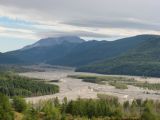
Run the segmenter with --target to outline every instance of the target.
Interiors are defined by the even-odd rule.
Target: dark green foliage
[[[156,120],[156,117],[152,112],[149,107],[146,106],[143,113],[141,117],[142,117],[142,120]]]
[[[83,71],[100,73],[105,74],[119,74],[132,75],[145,76],[149,76],[160,77],[160,55],[159,57],[160,49],[160,37],[158,36],[156,36],[151,39],[143,42],[133,49],[125,53],[124,54],[114,58],[101,61],[94,64],[93,64],[78,68],[77,71]]]
[[[103,82],[109,80],[108,78],[107,80],[101,77],[93,76],[79,75],[73,75],[71,76],[67,76],[69,77],[78,78],[76,79],[81,79],[85,82],[88,82],[100,84],[106,84]]]
[[[87,116],[88,118],[97,117],[103,116],[103,117],[107,116],[110,117],[114,117],[121,118],[122,116],[121,110],[122,112],[121,106],[118,102],[117,104],[117,100],[113,99],[100,99],[96,100],[90,99],[79,99],[75,101],[70,101],[68,104],[68,106],[66,112],[71,114],[75,116],[79,116],[78,115],[82,117],[83,116]]]
[[[152,61],[147,61],[147,62],[143,60],[143,55],[141,55],[142,57],[142,59],[135,61],[131,58],[134,57],[131,55],[129,56],[121,56],[121,57],[110,60],[108,60],[104,62],[95,64],[82,67],[79,68],[75,71],[91,72],[96,73],[107,74],[124,75],[130,75],[143,76],[160,77],[160,62],[154,60]],[[136,54],[135,57],[136,59]],[[125,58],[126,57],[128,58]]]
[[[144,110],[142,116],[141,115],[142,120],[157,120],[156,117],[157,119],[156,115],[154,111],[154,105],[153,101],[148,101],[148,100],[144,102]]]
[[[21,114],[23,118],[22,120],[91,120],[142,120],[159,120],[160,118],[159,112],[160,110],[160,101],[156,101],[148,100],[143,101],[139,99],[138,100],[134,100],[131,102],[127,101],[123,103],[123,107],[119,102],[117,97],[107,95],[103,94],[98,94],[98,99],[83,99],[79,98],[76,100],[67,101],[67,97],[61,102],[56,98],[52,100],[44,101],[40,101],[39,103],[35,104],[27,104],[27,109],[22,113]],[[0,94],[0,120],[14,120],[13,110],[11,107],[9,100],[6,96]],[[22,99],[18,97],[15,98],[19,100],[14,101],[17,102],[22,101]]]
[[[14,120],[14,115],[13,110],[9,101],[9,98],[6,96],[0,93],[0,120]]]
[[[5,53],[0,53],[0,64],[20,64],[25,63],[23,61],[19,59],[15,56],[4,54]]]
[[[61,118],[61,114],[58,108],[58,106],[56,106],[53,102],[49,101],[48,101],[43,105],[42,110],[43,113],[44,111],[44,120],[60,120]],[[57,102],[56,103],[57,105]]]
[[[133,44],[132,44],[128,41],[126,41],[126,44],[123,44],[123,40],[120,41],[122,42],[117,42],[99,41],[92,41],[84,42],[80,44],[79,44],[75,47],[68,53],[64,56],[60,58],[56,59],[52,59],[47,62],[50,64],[55,64],[69,66],[79,66],[89,64],[96,61],[111,58],[115,56],[117,56],[122,53],[129,49],[130,49],[135,45]],[[109,52],[104,52],[104,51],[108,51]]]
[[[26,111],[24,113],[23,120],[40,120],[38,119],[39,117],[38,110],[36,110],[33,106],[29,105],[28,106],[28,107]]]
[[[13,97],[13,103],[12,104],[15,110],[15,111],[20,112],[24,112],[25,111],[27,107],[27,103],[26,103],[25,99],[24,99],[20,97],[16,96],[17,97]]]
[[[42,81],[38,81],[37,79],[33,79],[25,77],[22,77],[17,75],[5,73],[0,73],[0,92],[6,95],[11,97],[16,96],[38,96],[42,95],[53,94],[59,92],[59,87],[55,85],[47,84],[46,83]]]
[[[33,105],[29,104],[28,107],[28,108],[24,114],[24,120],[63,120],[62,118],[64,118],[64,120],[67,120],[65,119],[65,114],[63,114],[65,111],[63,113],[61,107],[64,105],[60,104],[58,99],[56,97],[55,99],[46,101],[41,101],[37,104]],[[58,102],[58,107],[57,105]]]

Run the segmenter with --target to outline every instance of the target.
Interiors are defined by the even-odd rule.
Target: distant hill
[[[8,64],[12,63],[17,64],[21,63],[30,64],[34,64],[45,63],[54,65],[71,66],[76,67],[78,71],[93,72],[107,74],[120,74],[131,75],[152,76],[156,76],[160,77],[160,36],[156,35],[139,35],[135,36],[126,38],[113,41],[98,41],[94,40],[90,41],[86,41],[78,37],[74,36],[68,36],[53,38],[49,38],[43,39],[29,46],[27,46],[22,49],[5,53],[5,54],[0,53],[0,64]]]
[[[144,41],[150,40],[154,36],[150,35],[141,35],[139,36],[131,37],[118,40],[114,41],[95,41],[97,40],[91,41],[86,41],[77,37],[73,36],[69,36],[54,38],[49,38],[43,39],[39,41],[32,45],[24,47],[23,49],[18,50],[6,53],[7,55],[11,55],[17,57],[17,58],[32,64],[39,63],[46,63],[54,65],[73,66],[77,67],[80,66],[85,65],[96,62],[96,61],[109,59],[115,57],[116,57],[135,47]]]
[[[0,64],[22,64],[23,62],[23,61],[11,55],[7,55],[2,53],[0,53]]]
[[[119,74],[132,75],[149,76],[160,77],[160,36],[147,35],[147,36],[141,36],[141,38],[146,38],[148,37],[148,40],[146,40],[139,44],[134,48],[121,55],[114,58],[97,62],[96,63],[81,67],[78,69],[76,70],[78,71],[93,72],[107,74]]]
[[[95,41],[82,42],[84,43],[79,44],[70,51],[72,52],[70,52],[62,58],[48,61],[49,64],[54,64],[72,66],[78,66],[90,64],[100,60],[104,60],[119,56],[120,55],[131,49],[135,48],[136,46],[145,41],[147,41],[153,38],[155,36],[149,35],[138,35],[140,36],[136,36],[122,39],[114,41],[99,41],[93,40]]]
[[[45,63],[49,60],[52,59],[56,59],[60,58],[65,55],[73,49],[76,45],[81,43],[85,41],[79,38],[80,37],[70,36],[65,36],[67,37],[51,38],[42,39],[35,43],[31,45],[25,47],[19,50],[8,52],[5,54],[10,55],[11,55],[16,57],[22,60],[26,61],[26,63],[35,64],[41,63]]]
[[[84,42],[84,40],[76,36],[64,36],[62,37],[48,38],[42,39],[35,43],[31,45],[27,46],[20,50],[24,50],[38,47],[48,47],[53,46],[51,47],[62,44],[65,42],[72,43],[80,43]]]

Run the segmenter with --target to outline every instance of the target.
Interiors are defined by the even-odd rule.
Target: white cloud
[[[160,0],[118,0],[120,1],[114,0],[40,0],[0,0],[0,16],[5,16],[10,18],[14,20],[18,19],[19,20],[28,21],[34,24],[30,26],[34,29],[30,30],[26,29],[28,28],[18,29],[6,28],[5,32],[3,32],[3,35],[8,35],[8,33],[17,36],[23,37],[27,37],[33,39],[50,36],[53,36],[67,34],[73,34],[78,35],[84,37],[101,37],[124,36],[128,36],[140,34],[160,34],[160,16],[158,13],[160,5]]]
[[[10,28],[5,27],[1,26],[0,27],[0,37],[6,37],[4,36],[20,38],[31,40],[35,40],[40,38],[34,35],[35,33],[32,31],[24,29]]]

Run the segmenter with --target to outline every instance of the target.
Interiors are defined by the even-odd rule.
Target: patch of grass
[[[123,83],[113,82],[109,82],[109,85],[115,86],[116,89],[128,89],[127,85]]]
[[[152,90],[160,90],[160,83],[151,83],[145,82],[143,83],[138,83],[132,84],[135,86],[147,89]]]
[[[97,96],[99,99],[108,100],[114,100],[118,101],[118,97],[116,96],[109,95],[105,94],[97,94]]]
[[[106,84],[106,82],[110,84],[109,85],[115,86],[115,88],[120,89],[128,89],[127,84],[124,83],[130,83],[135,82],[135,80],[131,78],[120,77],[106,76],[96,76],[88,75],[90,76],[84,75],[76,75],[74,76],[69,76],[71,77],[78,78],[76,79],[81,79],[85,82],[89,82],[99,84]]]
[[[160,90],[160,83],[151,83],[138,81],[133,78],[122,77],[108,76],[88,75],[73,75],[75,76],[70,76],[68,77],[78,78],[76,79],[81,79],[85,82],[89,82],[99,84],[104,84],[108,83],[110,85],[115,86],[115,88],[120,89],[128,89],[127,85],[130,85],[142,88],[153,90]]]
[[[70,77],[80,79],[81,79],[85,82],[87,82],[99,84],[105,84],[104,80],[102,78],[95,76],[81,75],[73,75],[71,76],[67,76]]]
[[[131,78],[120,77],[106,76],[101,76],[87,75],[75,75],[71,76],[67,76],[69,77],[78,78],[76,79],[81,79],[86,82],[88,82],[100,84],[104,83],[105,84],[107,82],[114,82],[112,81],[117,82],[131,82],[129,83],[135,82],[135,79]]]

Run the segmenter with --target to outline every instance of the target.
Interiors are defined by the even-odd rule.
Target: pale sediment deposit
[[[70,70],[64,69],[66,70],[60,69],[54,69],[54,70],[42,72],[35,72],[21,73],[20,75],[31,77],[38,78],[46,80],[59,80],[59,82],[53,83],[55,82],[50,82],[50,84],[57,84],[60,88],[60,92],[56,94],[52,95],[48,95],[35,97],[26,98],[27,101],[35,103],[39,101],[40,100],[46,100],[51,99],[57,97],[61,100],[65,97],[67,97],[69,101],[70,100],[74,100],[78,98],[78,97],[83,98],[97,98],[97,94],[99,93],[116,96],[120,99],[119,100],[123,102],[123,101],[127,100],[131,101],[134,99],[149,99],[160,100],[160,92],[159,90],[155,91],[132,86],[128,86],[128,89],[121,90],[107,84],[108,85],[101,85],[93,83],[83,82],[82,80],[68,77],[68,75],[84,74],[90,75],[88,74],[94,75],[92,74],[94,73],[84,73],[74,72],[74,70]],[[160,79],[158,78],[150,78],[134,77],[137,80],[142,81],[147,81],[151,83],[160,83]],[[134,76],[122,76],[125,77],[132,77]],[[95,75],[101,75],[99,74],[94,74]]]

